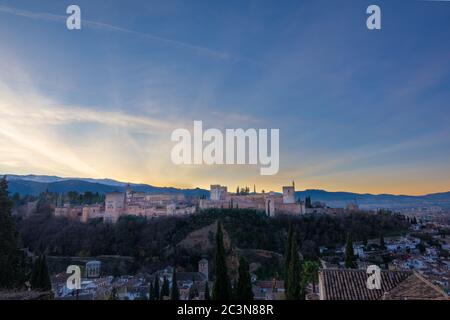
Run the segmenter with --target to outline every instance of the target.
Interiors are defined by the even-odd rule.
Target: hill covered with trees
[[[220,220],[233,248],[266,250],[280,254],[284,254],[288,228],[291,223],[301,252],[307,259],[317,259],[319,252],[319,246],[326,245],[332,246],[345,243],[347,234],[351,234],[355,241],[379,237],[380,234],[389,235],[400,234],[410,226],[404,216],[385,211],[371,214],[360,212],[337,216],[329,215],[305,215],[296,217],[288,216],[268,217],[262,212],[239,209],[213,209],[185,217],[173,217],[150,219],[129,216],[123,217],[114,225],[93,221],[86,224],[52,216],[50,208],[40,204],[37,213],[28,218],[17,221],[23,243],[30,251],[41,252],[54,256],[87,256],[110,255],[132,256],[138,266],[149,265],[159,266],[175,262],[180,265],[194,268],[201,255],[209,255],[213,253],[189,249],[178,245],[192,232],[208,226]]]

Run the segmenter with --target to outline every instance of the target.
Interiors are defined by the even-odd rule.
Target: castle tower
[[[265,212],[267,216],[271,217],[275,216],[275,197],[272,195],[270,195],[265,198]]]
[[[227,192],[227,187],[219,185],[211,185],[210,190],[210,200],[214,201],[218,201],[223,200],[226,198],[228,191]]]
[[[130,204],[132,200],[133,192],[131,188],[130,183],[127,183],[125,190],[125,200],[126,204]]]
[[[112,192],[114,193],[109,193],[105,195],[105,212],[104,221],[107,222],[111,223],[115,223],[124,212],[125,210],[125,195],[124,193],[116,192]]]
[[[198,272],[205,275],[207,282],[209,279],[209,275],[208,260],[206,259],[201,259],[198,264]]]
[[[283,189],[283,203],[286,204],[291,204],[296,202],[295,199],[295,187],[294,185],[292,186],[285,186],[281,189]]]

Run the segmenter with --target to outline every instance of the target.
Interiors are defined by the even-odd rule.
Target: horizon
[[[119,183],[127,184],[128,183],[136,185],[147,185],[153,187],[161,188],[188,189],[192,190],[199,189],[209,191],[211,185],[218,184],[216,183],[211,183],[206,186],[200,186],[188,188],[181,188],[173,186],[167,185],[158,185],[150,184],[142,182],[126,181],[122,181],[106,177],[100,178],[79,177],[69,176],[66,177],[53,175],[35,174],[30,173],[28,174],[20,174],[2,173],[0,176],[5,176],[7,177],[12,175],[21,176],[49,177],[54,177],[69,180],[82,180],[86,179],[99,180],[108,180],[113,181]],[[436,194],[450,193],[450,190],[445,190],[431,193],[423,194],[408,194],[402,193],[398,194],[390,193],[380,193],[358,192],[353,191],[349,190],[340,190],[320,189],[312,187],[307,187],[309,188],[299,189],[296,188],[295,192],[316,191],[322,191],[330,193],[352,193],[362,195],[369,195],[378,196],[382,195],[405,196],[409,196],[418,197],[431,195]],[[229,192],[234,193],[230,190],[234,190],[238,187],[249,187],[252,191],[252,187],[249,185],[244,185],[240,186],[235,186],[235,188],[230,188]],[[281,193],[282,191],[269,190],[264,192],[272,192]],[[288,184],[278,186],[280,189],[284,186]],[[256,192],[260,194],[262,189],[258,192],[258,187]]]
[[[231,1],[224,2],[134,1],[132,6],[126,6],[118,0],[109,1],[107,5],[96,1],[79,0],[75,3],[81,7],[82,30],[67,30],[66,23],[68,1],[24,1],[0,0],[0,118],[0,171],[21,174],[32,172],[61,176],[109,177],[116,180],[180,188],[207,187],[211,180],[230,186],[257,185],[259,190],[275,190],[295,179],[298,189],[349,190],[356,193],[425,195],[450,190],[450,89],[450,41],[450,1],[409,1],[406,7],[402,1],[377,1],[382,9],[382,30],[368,30],[366,24],[368,3],[355,0],[341,1]],[[280,130],[279,173],[273,176],[261,176],[256,165],[176,165],[170,161],[171,131],[180,128],[192,128],[192,122],[202,120],[207,128],[263,128]]]

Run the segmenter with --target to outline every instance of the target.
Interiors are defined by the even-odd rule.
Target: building
[[[203,300],[204,298],[206,284],[208,281],[209,270],[208,265],[208,259],[201,259],[198,263],[198,271],[196,272],[177,271],[176,276],[177,280],[177,284],[180,292],[180,300],[189,300],[189,294],[192,288],[196,288],[198,295],[194,300]],[[165,278],[169,281],[170,288],[173,284],[173,267],[168,266],[164,269],[156,271],[152,276],[153,280],[157,278],[161,286]],[[213,285],[209,285],[210,291]]]
[[[105,199],[105,210],[104,221],[110,223],[115,223],[118,219],[123,213],[125,208],[125,195],[124,193],[116,192],[112,192],[114,193],[110,193],[106,194]]]
[[[130,215],[133,216],[139,216],[149,218],[165,216],[177,216],[193,214],[197,209],[195,201],[185,199],[184,194],[148,194],[141,192],[134,192],[128,184],[125,192],[114,192],[105,194],[105,204],[97,204],[81,206],[70,206],[68,203],[63,206],[55,208],[54,216],[61,217],[66,217],[74,220],[78,220],[85,223],[92,219],[101,219],[107,223],[115,223],[122,216]]]
[[[319,294],[320,300],[448,300],[447,294],[438,287],[430,282],[417,272],[407,271],[381,271],[381,289],[367,289],[367,283],[368,275],[365,270],[347,269],[323,269],[319,271]]]
[[[201,199],[199,205],[200,209],[219,208],[252,209],[263,211],[265,211],[268,216],[274,216],[277,214],[291,214],[298,215],[306,213],[304,202],[298,200],[295,195],[295,187],[293,182],[293,186],[286,186],[282,187],[283,193],[281,194],[273,192],[265,193],[256,193],[256,192],[245,194],[232,193],[228,192],[226,187],[219,185],[211,185],[210,194],[210,199]]]
[[[295,186],[294,181],[292,186],[285,186],[282,188],[283,192],[283,203],[286,204],[292,204],[296,202],[295,193]]]
[[[216,201],[225,200],[228,194],[227,187],[219,185],[211,185],[210,190],[210,198],[212,201]]]
[[[85,267],[86,273],[86,277],[89,278],[96,278],[100,277],[101,266],[101,262],[99,261],[93,260],[95,261],[90,261],[86,263],[86,269]]]
[[[209,277],[209,273],[208,260],[206,259],[201,259],[199,262],[198,269],[199,273],[202,273],[208,281]]]

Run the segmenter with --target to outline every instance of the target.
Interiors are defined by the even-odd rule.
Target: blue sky
[[[65,176],[109,177],[128,181],[188,187],[222,183],[233,189],[238,185],[257,185],[258,189],[276,190],[295,179],[298,189],[315,188],[361,192],[419,194],[450,190],[450,2],[402,0],[380,1],[343,0],[339,1],[218,1],[8,1],[0,0],[0,112],[5,124],[0,129],[0,172],[55,174]],[[174,166],[170,160],[170,132],[179,127],[191,127],[194,120],[203,120],[206,127],[225,128],[280,128],[280,173],[275,176],[260,176],[258,166]],[[80,5],[82,12],[82,31],[68,31],[65,26],[66,7],[71,4]],[[371,4],[379,4],[382,14],[382,30],[370,32],[366,27],[366,8]]]

